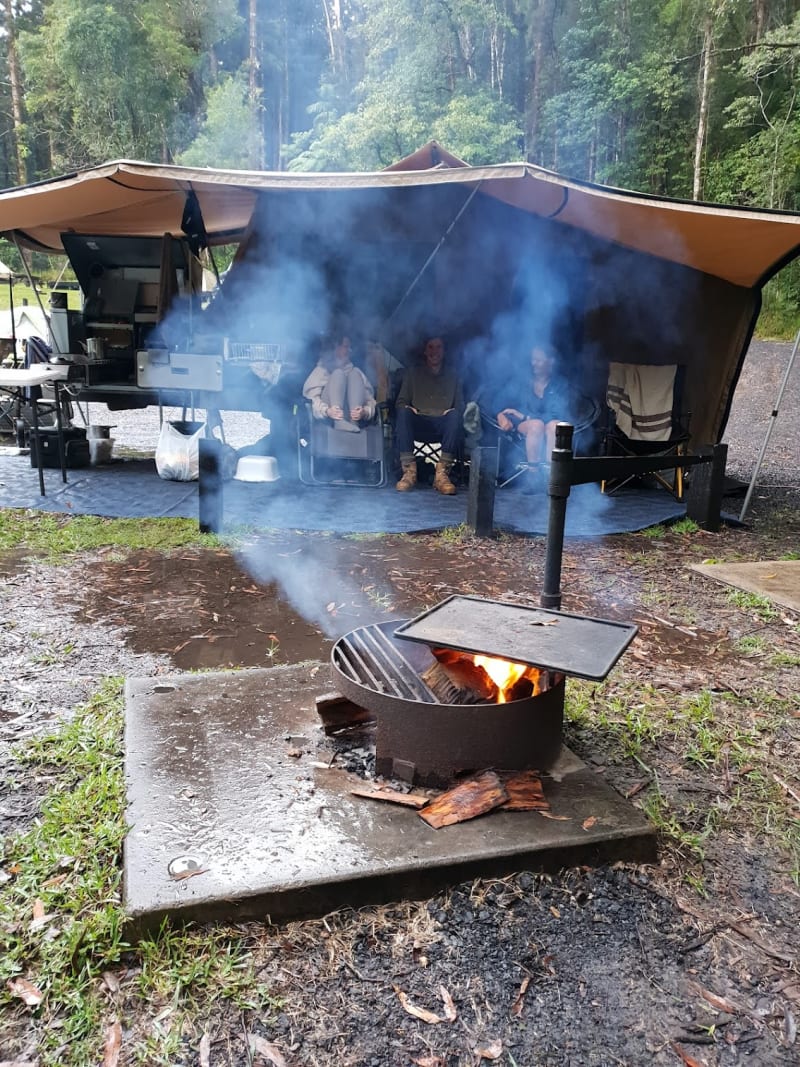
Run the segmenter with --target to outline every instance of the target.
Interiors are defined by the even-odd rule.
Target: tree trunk
[[[542,162],[539,141],[540,114],[543,90],[543,70],[545,57],[549,50],[552,32],[552,23],[555,13],[555,0],[541,0],[538,10],[533,17],[531,26],[532,42],[532,65],[526,135],[526,158],[532,162]]]
[[[248,97],[252,113],[257,123],[257,137],[256,158],[251,161],[252,165],[258,169],[265,169],[265,139],[262,91],[262,83],[260,73],[260,63],[258,29],[258,0],[249,0],[248,7]]]
[[[17,53],[13,0],[2,0],[6,35],[7,60],[10,86],[14,137],[14,149],[18,184],[25,184],[27,180],[26,149],[24,138],[24,105],[21,76]]]
[[[712,67],[711,60],[713,45],[713,17],[709,15],[705,18],[704,31],[703,50],[701,56],[701,67],[699,77],[699,105],[695,144],[693,176],[692,199],[696,201],[700,199],[702,188],[702,158],[706,140],[711,86],[711,75]]]
[[[325,17],[329,48],[329,55],[333,72],[343,78],[346,74],[345,45],[341,0],[322,0]]]
[[[755,42],[760,41],[767,28],[768,6],[768,0],[755,0]]]

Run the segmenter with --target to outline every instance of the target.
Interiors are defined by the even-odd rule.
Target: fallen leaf
[[[630,788],[624,795],[626,799],[630,799],[639,793],[645,786],[645,782],[638,782],[631,786]]]
[[[45,908],[43,902],[38,898],[34,900],[33,907],[33,918],[41,920],[45,915]]]
[[[700,986],[696,986],[697,992],[713,1007],[718,1010],[726,1013],[732,1015],[742,1012],[742,1007]]]
[[[120,984],[116,976],[111,972],[106,971],[102,973],[102,981],[108,990],[113,993],[119,992],[120,988]]]
[[[703,1063],[695,1059],[691,1056],[676,1042],[671,1042],[670,1046],[673,1050],[687,1067],[706,1067]]]
[[[181,871],[177,872],[171,876],[173,881],[182,881],[202,874],[207,873],[207,869],[201,868],[193,870]]]
[[[67,874],[63,873],[62,874],[56,875],[47,880],[43,883],[43,887],[51,887],[60,884],[67,878]]]
[[[521,1014],[524,1004],[524,1000],[525,994],[530,983],[530,976],[526,975],[522,980],[518,994],[510,1010],[510,1015],[513,1017],[517,1017]]]
[[[445,1067],[445,1060],[441,1057],[437,1055],[432,1055],[413,1058],[411,1062],[419,1067]]]
[[[440,985],[439,992],[444,1004],[445,1012],[444,1010],[445,1019],[450,1022],[454,1021],[457,1017],[457,1010],[451,995],[447,989],[442,985]]]
[[[484,1045],[475,1047],[474,1051],[478,1058],[493,1061],[498,1060],[502,1054],[502,1041],[498,1038]]]
[[[597,817],[591,816],[585,819],[582,824],[582,829],[587,830],[594,826],[598,822]]]
[[[24,978],[16,978],[8,981],[7,986],[12,996],[21,999],[26,1005],[34,1007],[38,1006],[43,1000],[43,994],[38,988]]]
[[[199,1049],[199,1067],[210,1067],[210,1054],[211,1042],[209,1032],[204,1032],[201,1038]]]
[[[252,1052],[269,1062],[275,1067],[288,1067],[285,1058],[279,1049],[274,1044],[259,1036],[254,1034],[250,1034],[249,1039],[250,1047]]]
[[[550,906],[550,911],[553,916],[560,919],[561,915],[557,907],[553,906]]]
[[[104,1047],[103,1062],[103,1067],[117,1067],[121,1048],[122,1034],[120,1022],[116,1020],[107,1028]]]
[[[405,992],[394,986],[394,990],[403,1008],[408,1014],[425,1022],[431,1024],[438,1024],[444,1021],[441,1017],[432,1012],[420,1007],[413,1003]]]

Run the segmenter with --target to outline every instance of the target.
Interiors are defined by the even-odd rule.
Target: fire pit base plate
[[[269,917],[275,921],[323,914],[336,908],[404,898],[420,898],[468,878],[626,859],[647,862],[655,859],[655,836],[643,815],[566,748],[543,785],[553,813],[566,820],[545,819],[537,813],[498,813],[434,831],[411,810],[354,796],[349,791],[354,778],[340,769],[320,767],[325,753],[322,727],[313,707],[316,694],[329,688],[327,664],[305,664],[221,674],[159,676],[152,679],[129,679],[126,687],[125,760],[130,830],[124,847],[124,900],[134,936],[156,929],[163,919],[236,921]]]

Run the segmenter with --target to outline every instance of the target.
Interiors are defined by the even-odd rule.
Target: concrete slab
[[[353,778],[335,766],[326,767],[331,754],[314,708],[314,696],[331,689],[328,664],[309,663],[285,667],[128,680],[126,687],[125,763],[130,829],[124,847],[124,901],[134,937],[154,928],[168,915],[178,920],[288,919],[322,914],[340,907],[427,895],[463,879],[529,869],[553,869],[577,863],[593,864],[622,858],[649,861],[655,858],[655,835],[644,817],[567,749],[543,788],[555,814],[565,820],[548,819],[537,813],[497,813],[439,830],[428,827],[413,810],[353,796],[348,790]]]
[[[692,564],[691,569],[715,580],[742,590],[763,596],[780,605],[796,612],[800,612],[800,561],[791,561],[781,560],[737,563]]]

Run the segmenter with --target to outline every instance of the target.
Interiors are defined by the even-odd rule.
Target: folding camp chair
[[[498,462],[498,488],[503,488],[512,484],[532,468],[527,460],[524,437],[515,430],[503,431],[493,416],[481,409],[481,423],[488,439],[496,440],[499,451]],[[592,397],[585,396],[580,398],[578,415],[574,424],[573,451],[576,455],[586,454],[592,451],[597,436],[596,427],[602,412],[602,407],[599,401]]]
[[[340,485],[383,486],[387,479],[383,410],[379,408],[376,419],[361,428],[359,433],[345,432],[334,428],[328,420],[320,420],[313,417],[310,403],[305,401],[298,415],[298,477],[306,485]]]
[[[688,428],[689,415],[681,410],[685,369],[683,365],[654,366],[613,363],[609,365],[607,400],[609,421],[604,437],[604,455],[626,457],[665,457],[686,455],[690,436]],[[601,481],[601,490],[608,495],[643,477],[650,478],[670,492],[679,502],[684,497],[684,469],[679,466],[669,471],[655,471],[648,475],[629,475]]]

